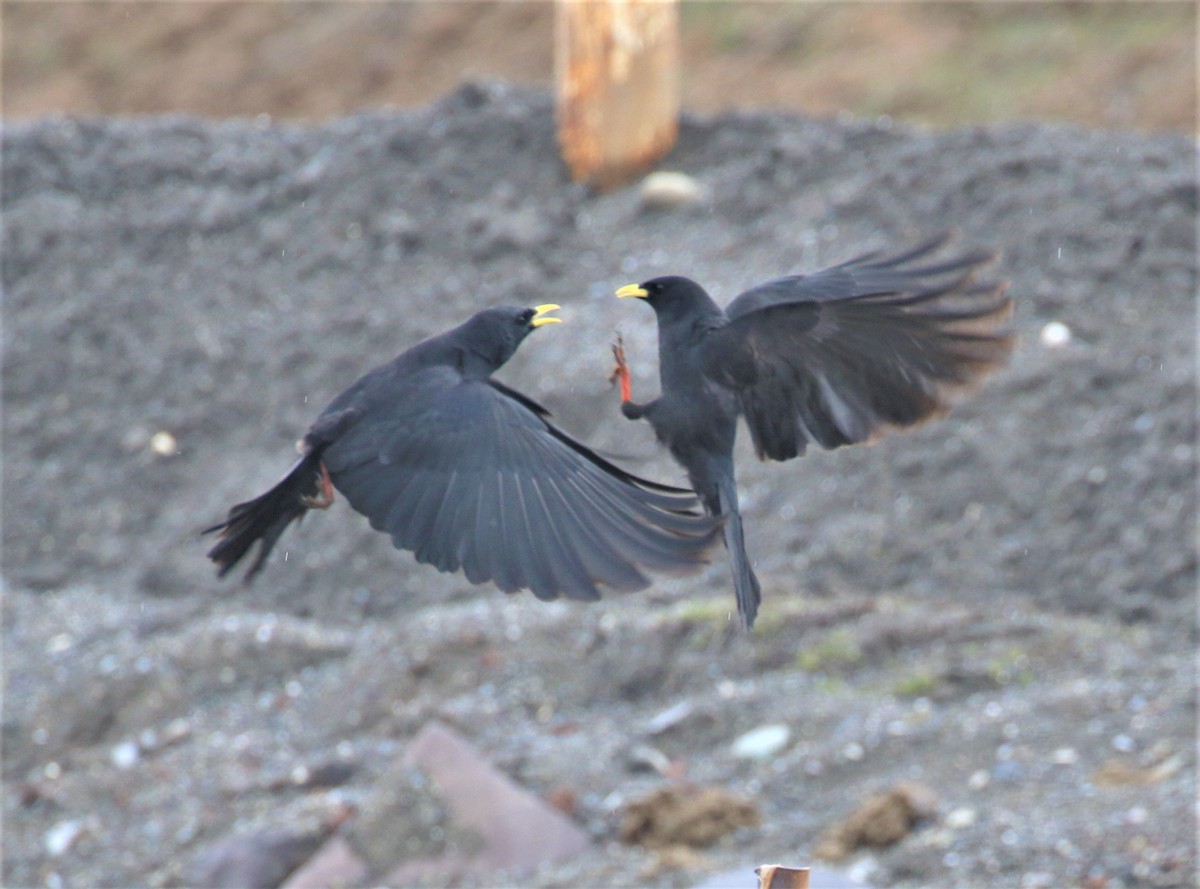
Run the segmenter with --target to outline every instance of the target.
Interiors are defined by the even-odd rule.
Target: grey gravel
[[[598,197],[570,184],[556,156],[549,96],[483,83],[420,110],[365,114],[314,126],[182,118],[50,119],[4,126],[3,535],[4,574],[3,883],[7,886],[179,886],[202,851],[252,836],[315,837],[349,812],[377,812],[409,739],[433,717],[453,726],[505,773],[536,794],[568,788],[597,851],[538,874],[536,885],[686,885],[765,863],[806,864],[817,837],[869,797],[907,779],[936,792],[941,814],[897,844],[839,865],[856,880],[877,887],[1191,886],[1195,882],[1195,165],[1191,139],[1018,123],[933,133],[863,120],[816,120],[762,112],[687,119],[665,169],[687,173],[708,196],[702,209],[645,211],[636,186]],[[767,466],[739,454],[749,544],[766,596],[755,634],[736,633],[726,569],[588,606],[510,598],[416,564],[342,504],[293,531],[254,587],[214,580],[197,531],[282,474],[309,419],[362,371],[487,304],[560,302],[567,324],[538,332],[503,377],[546,405],[567,429],[648,475],[680,479],[645,429],[622,420],[607,381],[612,336],[622,330],[639,399],[655,388],[654,330],[648,315],[611,296],[620,284],[686,271],[723,299],[762,279],[912,242],[946,228],[1003,251],[1022,342],[1012,364],[945,419],[870,447]],[[630,749],[648,743],[690,780],[747,795],[763,819],[702,853],[702,865],[679,871],[614,840],[621,807],[668,781],[657,769],[631,768]],[[772,723],[791,729],[787,746],[757,760],[734,758],[734,739]],[[414,854],[436,851],[440,837],[413,835]],[[336,785],[291,779],[332,767]],[[1058,322],[1071,334],[1046,345],[1041,332]]]

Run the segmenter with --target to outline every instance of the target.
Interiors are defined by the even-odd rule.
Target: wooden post
[[[602,189],[621,184],[649,167],[672,147],[676,139],[680,94],[678,0],[556,0],[555,64],[559,144],[573,179]]]

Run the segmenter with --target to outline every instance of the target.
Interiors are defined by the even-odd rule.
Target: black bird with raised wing
[[[977,282],[978,271],[995,258],[991,253],[973,252],[943,261],[932,257],[949,239],[943,236],[902,254],[885,256],[873,252],[808,275],[796,275],[765,282],[735,297],[723,311],[700,285],[686,277],[668,276],[621,288],[616,296],[642,298],[654,309],[658,321],[660,397],[642,405],[631,401],[629,374],[620,343],[614,349],[625,417],[650,421],[658,438],[683,467],[710,515],[725,517],[724,540],[729,553],[739,614],[746,629],[752,627],[760,601],[760,586],[746,552],[737,495],[733,457],[738,416],[744,417],[759,459],[786,460],[803,454],[809,441],[828,449],[868,441],[890,427],[909,427],[946,410],[949,396],[1008,359],[1014,339],[1001,328],[1012,308],[1003,282]]]
[[[551,424],[546,409],[491,377],[535,328],[561,320],[547,315],[559,306],[545,305],[534,308],[498,308],[482,311],[458,327],[422,342],[362,377],[323,410],[299,444],[301,458],[278,484],[258,498],[233,506],[226,520],[206,530],[220,535],[209,555],[223,577],[258,543],[246,580],[258,574],[283,531],[313,508],[330,506],[335,488],[398,548],[412,551],[417,560],[447,572],[462,571],[472,584],[490,581],[506,592],[529,588],[538,598],[596,600],[602,588],[633,591],[650,585],[646,570],[681,574],[700,569],[720,532],[719,521],[699,513],[693,492],[641,479],[618,468]]]

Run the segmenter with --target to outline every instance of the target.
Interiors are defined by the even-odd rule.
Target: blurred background
[[[729,108],[772,107],[823,115],[842,111],[932,125],[1019,118],[1073,121],[1100,127],[1154,131],[1195,129],[1196,11],[1190,3],[713,3],[683,4],[684,108],[705,114]],[[454,88],[464,78],[490,77],[552,87],[554,4],[542,1],[501,3],[7,2],[3,4],[3,113],[10,119],[60,112],[107,115],[183,112],[213,117],[266,114],[292,119],[324,119],[367,107],[419,105]]]

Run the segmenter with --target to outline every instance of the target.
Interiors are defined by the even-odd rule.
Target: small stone
[[[990,782],[990,776],[986,770],[977,770],[968,778],[968,787],[973,790],[981,790],[987,787]]]
[[[1078,753],[1074,748],[1066,747],[1055,749],[1052,755],[1052,763],[1059,765],[1074,765],[1078,760]]]
[[[790,741],[791,731],[788,726],[781,724],[771,724],[758,727],[738,737],[731,746],[731,753],[736,759],[765,759],[782,751]]]
[[[169,722],[163,732],[162,744],[166,746],[182,741],[190,735],[192,731],[191,725],[189,720],[183,717],[178,717]]]
[[[659,171],[650,174],[642,181],[640,195],[642,205],[651,209],[669,210],[695,204],[703,200],[706,195],[706,190],[695,178],[681,172]]]
[[[1069,344],[1072,338],[1072,332],[1067,325],[1059,321],[1051,321],[1044,325],[1040,333],[1040,340],[1043,346],[1050,348],[1060,348]]]
[[[58,823],[47,832],[44,839],[44,847],[48,856],[53,857],[59,856],[70,850],[83,832],[83,823],[78,820],[69,820]]]
[[[647,734],[653,735],[662,734],[685,720],[693,713],[694,707],[689,701],[682,701],[654,716],[647,725]]]
[[[137,743],[131,739],[119,743],[112,748],[110,755],[111,761],[118,769],[125,770],[132,768],[139,761],[141,752]]]
[[[53,655],[63,653],[73,647],[75,639],[68,633],[60,633],[51,637],[47,642],[45,648],[47,654]]]
[[[158,431],[150,439],[150,447],[153,453],[160,457],[168,457],[176,455],[178,452],[177,442],[174,436],[169,432],[163,431]]]
[[[977,816],[974,809],[967,807],[961,807],[953,810],[946,815],[944,821],[945,827],[955,830],[963,829],[974,824]]]
[[[671,760],[666,754],[654,747],[644,744],[638,744],[631,748],[627,756],[626,767],[632,772],[645,772],[649,771],[664,775],[668,774],[671,768]]]

